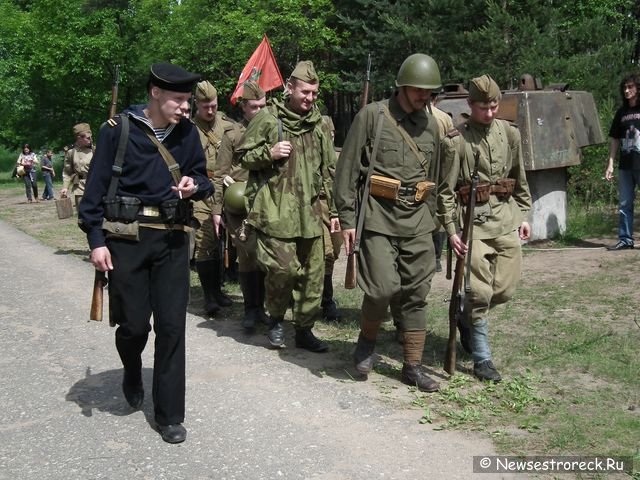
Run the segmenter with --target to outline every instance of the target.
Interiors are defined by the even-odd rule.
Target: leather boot
[[[421,368],[421,364],[424,346],[426,338],[426,330],[419,330],[417,331],[404,331],[404,361],[401,376],[402,383],[412,386],[416,386],[420,391],[429,392],[434,392],[439,390],[439,384],[423,372]]]
[[[401,374],[401,380],[404,384],[417,387],[421,391],[429,393],[435,392],[439,390],[439,384],[423,372],[420,364],[413,364],[403,363],[403,366]]]
[[[270,345],[275,348],[283,348],[285,345],[285,333],[283,325],[284,317],[272,317],[270,326],[267,335]]]
[[[230,297],[227,296],[222,290],[223,271],[221,267],[220,260],[214,260],[216,267],[214,271],[213,282],[213,296],[218,305],[222,307],[230,307],[233,303]]]
[[[491,359],[476,363],[474,363],[474,375],[482,381],[490,381],[498,383],[503,379],[495,367]]]
[[[322,306],[323,317],[325,321],[339,322],[341,319],[341,315],[337,307],[337,305],[333,297],[334,292],[333,289],[332,274],[325,274],[324,279],[324,283],[321,306]]]
[[[376,342],[375,340],[369,340],[363,336],[362,331],[359,335],[356,347],[353,353],[353,359],[355,368],[361,375],[368,376],[368,375],[372,369],[374,362],[374,353]]]
[[[196,262],[196,270],[202,287],[205,303],[204,308],[207,315],[214,316],[220,309],[220,307],[216,301],[213,294],[214,288],[214,281],[216,266],[216,261],[202,261],[200,262]]]
[[[315,353],[322,353],[327,352],[329,348],[328,344],[322,341],[315,336],[310,328],[305,328],[301,329],[296,329],[295,339],[295,343],[297,348],[302,348]]]
[[[242,291],[244,302],[244,316],[241,323],[243,328],[248,332],[252,332],[255,328],[259,315],[259,311],[257,302],[258,297],[256,272],[238,272],[238,278]]]

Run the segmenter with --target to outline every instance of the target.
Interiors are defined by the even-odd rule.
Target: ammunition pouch
[[[383,198],[391,200],[397,200],[399,197],[399,191],[401,187],[401,182],[395,179],[378,175],[371,175],[370,182],[370,194],[375,197],[379,198]]]
[[[103,197],[104,214],[106,221],[115,222],[129,223],[136,220],[141,206],[141,201],[135,197],[116,196],[111,198]]]
[[[508,200],[513,193],[515,186],[516,180],[511,178],[501,178],[497,180],[495,185],[492,185],[492,192],[501,200]]]
[[[507,178],[501,178],[496,180],[496,184],[491,184],[487,182],[483,182],[479,183],[476,192],[476,203],[481,204],[487,202],[493,193],[500,200],[505,201],[509,199],[513,193],[516,181],[515,179]],[[457,192],[460,199],[463,205],[467,205],[469,200],[469,196],[471,189],[470,185],[460,186]]]
[[[375,197],[407,203],[407,197],[413,197],[413,203],[417,203],[426,201],[430,193],[435,187],[435,183],[428,181],[422,181],[417,183],[415,187],[403,187],[400,181],[395,179],[378,175],[372,175],[370,181],[370,194]]]
[[[435,188],[436,184],[434,182],[426,181],[421,181],[416,184],[415,201],[417,202],[426,201],[430,194]]]
[[[175,224],[180,224],[190,226],[192,226],[192,222],[195,220],[193,216],[193,205],[190,201],[182,199],[174,199],[162,202],[159,209],[162,223]]]
[[[113,238],[137,242],[139,239],[139,225],[137,221],[127,223],[118,221],[110,221],[105,219],[103,221],[102,228],[106,233],[106,238]]]

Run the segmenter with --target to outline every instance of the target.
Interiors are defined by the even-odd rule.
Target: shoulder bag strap
[[[121,122],[121,130],[116,155],[112,169],[112,175],[106,198],[111,199],[115,198],[119,179],[122,173],[122,168],[124,161],[124,157],[128,143],[129,131],[129,119],[127,115],[119,115]],[[114,121],[112,118],[108,121]]]

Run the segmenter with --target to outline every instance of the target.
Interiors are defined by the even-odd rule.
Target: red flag
[[[231,103],[235,106],[237,99],[243,94],[243,83],[248,80],[256,81],[265,93],[284,84],[283,79],[279,71],[276,61],[266,34],[263,39],[246,64],[240,76],[236,87],[231,97]]]

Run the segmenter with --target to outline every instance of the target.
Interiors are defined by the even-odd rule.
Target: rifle
[[[99,321],[103,321],[103,311],[104,289],[108,283],[106,273],[95,269],[93,291],[90,312],[90,320]],[[112,86],[112,97],[109,112],[109,118],[115,117],[117,110],[118,89],[119,81],[119,65],[116,65],[113,85]],[[110,326],[115,326],[115,323],[110,320]]]
[[[464,218],[464,226],[461,241],[469,246],[465,258],[457,258],[449,310],[449,334],[445,356],[444,369],[448,374],[453,375],[455,371],[456,359],[456,341],[458,324],[466,322],[470,314],[468,302],[471,294],[470,278],[471,256],[471,247],[473,235],[473,223],[477,189],[479,181],[478,167],[479,163],[479,152],[475,152],[474,161],[474,170],[471,179],[471,190],[469,194],[469,200]],[[461,286],[464,278],[464,287]]]
[[[228,230],[226,227],[225,229],[224,254],[223,256],[224,258],[223,264],[225,269],[228,269],[230,265],[229,264],[229,235]]]
[[[352,289],[356,287],[357,271],[357,254],[360,248],[361,235],[363,229],[366,206],[366,202],[370,192],[371,176],[374,170],[374,165],[377,154],[383,122],[382,117],[384,110],[379,107],[375,139],[373,144],[371,156],[360,199],[357,218],[356,235],[352,249],[348,254],[345,276],[345,289]]]
[[[112,87],[112,96],[111,103],[109,111],[109,118],[113,118],[116,115],[117,111],[118,87],[119,89],[119,65],[116,65],[115,70],[114,81]]]
[[[360,109],[364,108],[368,104],[369,88],[370,81],[371,59],[371,55],[369,52],[368,57],[367,66],[365,80],[364,82],[362,96],[361,100]]]

